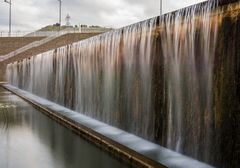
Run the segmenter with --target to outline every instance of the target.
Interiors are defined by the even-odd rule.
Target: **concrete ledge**
[[[108,125],[81,114],[77,112],[72,111],[66,108],[44,99],[27,92],[19,89],[10,85],[4,84],[3,87],[29,102],[36,108],[45,114],[50,117],[69,128],[78,134],[110,153],[114,156],[122,160],[126,161],[132,165],[138,167],[149,167],[163,168],[167,167],[172,168],[190,168],[194,167],[201,168],[212,168],[211,166],[175,152],[158,145],[145,140],[141,138],[114,127]]]

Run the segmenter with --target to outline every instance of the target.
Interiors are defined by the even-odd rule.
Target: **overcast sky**
[[[153,17],[159,15],[159,0],[63,0],[62,7],[62,23],[65,24],[65,18],[68,13],[71,17],[70,24],[77,25],[82,24],[93,25],[97,25],[117,28],[121,27]],[[22,30],[34,30],[38,29],[47,25],[51,25],[58,22],[59,4],[57,0],[12,0],[12,17],[13,31]],[[163,11],[164,13],[188,6],[192,4],[197,3],[204,1],[205,0],[163,0]],[[8,4],[3,1],[5,0],[0,0],[0,31],[4,30],[8,30]]]

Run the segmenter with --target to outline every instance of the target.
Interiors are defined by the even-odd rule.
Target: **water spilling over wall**
[[[182,153],[213,165],[221,167],[235,167],[239,164],[240,140],[239,112],[240,108],[240,58],[239,54],[240,20],[240,3],[218,8],[217,2],[213,1],[197,5],[171,13],[159,18],[155,18],[79,42],[26,59],[8,65],[7,70],[9,83],[87,115],[145,138]]]

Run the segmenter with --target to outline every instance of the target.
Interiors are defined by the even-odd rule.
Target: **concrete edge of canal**
[[[100,134],[89,128],[76,122],[71,119],[59,114],[54,111],[44,107],[38,103],[15,91],[5,85],[6,83],[1,81],[0,86],[18,96],[29,103],[35,108],[54,120],[76,133],[85,139],[99,147],[110,154],[114,157],[121,160],[134,167],[143,168],[167,168],[167,167],[141,154],[135,151],[130,149],[127,147],[112,140],[105,136]]]

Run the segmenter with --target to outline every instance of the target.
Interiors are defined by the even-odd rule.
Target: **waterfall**
[[[214,1],[204,6],[195,6],[181,10],[160,20],[160,25],[164,25],[161,31],[161,41],[166,70],[165,71],[167,106],[168,115],[167,146],[179,152],[189,153],[197,158],[204,157],[204,160],[208,160],[211,143],[213,115],[212,110],[212,83],[213,65],[215,53],[218,28],[220,26],[221,16],[216,16],[210,17],[211,11],[218,3]]]
[[[153,19],[97,36],[60,48],[36,56],[28,59],[8,65],[8,72],[9,82],[21,88],[75,110],[86,115],[100,120],[110,124],[151,139],[154,137],[154,132],[151,128],[152,119],[151,108],[151,67],[152,61],[151,56],[153,41],[152,33],[156,27],[157,17]]]
[[[89,116],[132,133],[179,152],[214,165],[226,165],[233,160],[223,160],[225,148],[217,138],[225,134],[220,130],[224,127],[224,123],[218,117],[228,112],[216,111],[225,105],[217,102],[224,99],[217,88],[228,86],[219,82],[222,74],[228,73],[222,67],[224,63],[218,64],[220,58],[229,59],[216,50],[226,51],[222,47],[223,39],[220,33],[226,31],[222,27],[224,19],[224,13],[216,1],[210,1],[158,17],[103,34],[34,56],[28,59],[8,64],[7,73],[9,83],[23,89]],[[235,7],[239,10],[239,3]],[[230,19],[237,17],[231,15]]]

